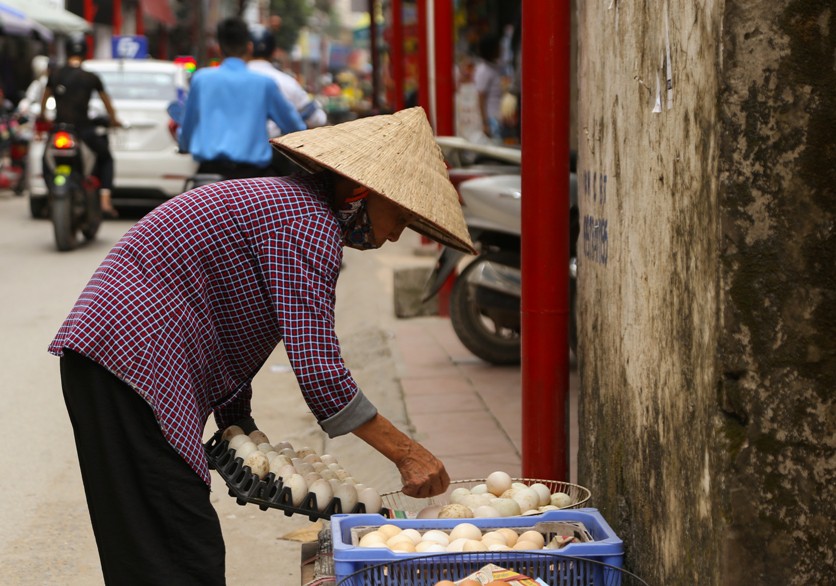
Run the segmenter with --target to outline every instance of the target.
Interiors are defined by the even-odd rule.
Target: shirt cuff
[[[330,439],[350,432],[372,419],[377,413],[377,409],[364,395],[359,389],[356,394],[349,403],[339,412],[335,415],[318,423],[328,435]]]

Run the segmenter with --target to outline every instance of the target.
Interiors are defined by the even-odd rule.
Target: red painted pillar
[[[84,18],[92,27],[95,13],[93,0],[84,0],[83,10],[84,14]],[[91,60],[94,56],[94,38],[92,34],[88,34],[87,37],[88,42],[87,53],[87,58]]]
[[[453,39],[453,10],[452,3],[448,0],[434,0],[435,77],[436,133],[439,136],[452,136],[454,132],[454,76]]]
[[[112,4],[113,16],[112,14],[113,22],[113,35],[122,35],[122,0],[113,0]]]
[[[370,54],[372,70],[372,109],[374,113],[378,113],[380,106],[380,89],[379,85],[380,79],[380,72],[379,70],[380,64],[378,38],[378,30],[376,18],[376,10],[377,0],[368,0],[368,7],[370,18]]]
[[[430,95],[429,68],[428,49],[429,45],[427,19],[427,0],[416,0],[416,8],[418,47],[418,103],[425,111],[429,120],[433,120]]]
[[[144,16],[143,11],[142,2],[141,0],[136,3],[135,8],[135,30],[137,35],[144,35]]]
[[[404,96],[404,78],[405,74],[404,59],[404,40],[402,4],[401,0],[391,0],[392,21],[391,25],[392,29],[390,53],[390,60],[394,89],[394,110],[403,110],[405,101]]]
[[[569,307],[568,277],[569,141],[570,59],[570,0],[524,0],[522,10],[522,174],[522,401],[522,464],[524,477],[568,480],[567,415],[569,376],[568,323]]]

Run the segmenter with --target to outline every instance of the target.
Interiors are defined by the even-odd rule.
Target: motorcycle
[[[28,143],[22,135],[21,128],[27,119],[15,115],[0,116],[0,189],[11,189],[15,195],[21,195],[25,184],[25,175],[24,170],[26,150]]]
[[[458,338],[474,355],[492,364],[511,365],[520,363],[521,295],[521,179],[520,174],[500,174],[469,179],[460,183],[458,187],[468,228],[480,254],[468,264],[456,278],[450,294],[449,309],[451,324]],[[576,176],[573,156],[570,177],[570,257],[567,275],[569,282],[570,306],[569,343],[573,353],[577,347],[576,290],[577,262],[576,242],[579,231]],[[425,287],[424,301],[434,297],[463,260],[464,253],[445,247],[441,252]]]
[[[59,251],[70,251],[78,246],[78,232],[80,231],[87,242],[93,240],[98,232],[102,219],[102,212],[98,193],[99,181],[95,174],[96,155],[81,139],[73,126],[65,124],[57,124],[48,132],[43,159],[44,177],[47,185],[49,214],[52,221],[56,245]],[[107,133],[108,121],[102,117],[93,120],[97,133]]]

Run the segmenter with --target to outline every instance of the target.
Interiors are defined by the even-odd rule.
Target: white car
[[[97,74],[102,80],[105,90],[111,98],[117,116],[126,128],[110,129],[110,145],[115,167],[113,198],[116,207],[133,206],[152,207],[182,192],[186,179],[195,173],[198,165],[189,154],[178,153],[178,147],[169,130],[168,105],[187,89],[187,72],[181,67],[171,62],[158,60],[103,60],[93,59],[82,62],[82,67]],[[31,143],[27,168],[29,172],[30,207],[34,216],[42,215],[46,210],[47,192],[42,173],[42,160],[45,136]],[[90,106],[91,114],[104,114],[104,106],[94,93]]]

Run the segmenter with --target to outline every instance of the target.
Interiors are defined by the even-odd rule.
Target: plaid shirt
[[[158,207],[130,229],[97,269],[48,350],[59,356],[65,347],[88,357],[133,387],[151,406],[167,440],[208,484],[210,478],[202,444],[202,433],[210,412],[221,429],[251,415],[252,379],[279,342],[283,341],[307,405],[327,432],[327,420],[364,401],[366,418],[372,406],[362,396],[342,359],[334,327],[334,294],[343,254],[339,225],[325,199],[331,188],[328,174],[289,178],[265,178],[222,182],[189,191]],[[343,422],[334,435],[350,431]]]

